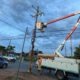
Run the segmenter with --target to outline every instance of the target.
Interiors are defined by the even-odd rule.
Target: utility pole
[[[65,46],[65,57],[67,57],[66,48],[66,43]]]
[[[18,77],[20,69],[22,58],[23,53],[24,49],[25,41],[26,40],[27,30],[29,28],[26,28],[26,29],[23,42],[22,46],[22,50],[21,51],[19,64],[17,73],[16,78],[15,80],[18,80]]]
[[[35,17],[35,23],[34,28],[32,33],[32,37],[31,44],[32,44],[31,51],[29,56],[30,58],[29,71],[31,74],[32,70],[32,60],[34,53],[35,44],[36,34],[36,24],[38,20],[38,17],[42,15],[42,11],[41,13],[38,5],[36,9],[34,6],[32,6],[35,10],[36,12],[34,16],[32,17]]]
[[[10,38],[9,43],[7,47],[7,49],[10,47],[12,39],[11,40]],[[8,56],[10,53],[10,51],[8,51],[7,54]]]
[[[70,39],[71,51],[71,56],[73,56],[73,52],[72,43],[72,37],[71,35]]]
[[[80,42],[79,44],[79,49],[80,47]]]
[[[8,46],[12,45],[11,44],[11,40],[12,41],[10,38]]]

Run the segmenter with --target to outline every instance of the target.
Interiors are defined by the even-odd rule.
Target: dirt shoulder
[[[50,76],[37,73],[35,75],[35,73],[21,72],[19,74],[18,80],[57,80],[52,78],[54,77],[50,77]],[[0,70],[0,80],[16,80],[16,71],[12,70],[14,71],[10,70],[6,70],[2,69],[4,70]]]

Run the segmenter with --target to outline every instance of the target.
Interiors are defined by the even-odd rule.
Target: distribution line
[[[0,41],[7,40],[16,40],[25,39],[23,37],[25,36],[20,36],[22,37],[18,36],[20,37],[14,37],[4,38],[0,38]],[[44,36],[44,38],[48,37],[47,34],[45,35],[40,36],[42,35],[39,35],[35,37],[37,38],[43,38]],[[67,32],[65,33],[58,33],[53,35],[57,36],[55,35],[60,36],[64,36],[62,35],[67,34]],[[25,38],[29,38],[28,39],[32,37],[28,36]],[[80,32],[74,32],[76,33],[80,33]],[[51,33],[55,33],[53,32],[48,32]],[[74,38],[74,37],[73,36],[73,38]]]
[[[15,27],[11,24],[1,19],[0,20],[0,21],[8,25],[8,27],[10,27],[18,30],[22,32],[24,32],[24,31],[17,27]]]

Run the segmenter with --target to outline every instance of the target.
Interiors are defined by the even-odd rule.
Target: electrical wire
[[[13,37],[5,38],[0,38],[1,42],[3,40],[11,40],[9,39],[14,40],[24,39],[23,36],[24,38],[23,34],[22,36]],[[45,35],[39,35],[35,37],[37,38],[44,38],[48,37],[47,34]],[[55,34],[55,37],[57,35],[58,36],[62,36],[68,33],[66,32],[67,33],[63,33]],[[31,36],[26,36],[27,39],[31,38]],[[80,32],[74,32],[76,33],[80,33]],[[51,33],[52,33],[52,32],[51,31]],[[54,34],[53,35],[54,37]]]
[[[24,32],[24,31],[17,27],[15,27],[11,24],[1,19],[0,20],[0,21],[8,25],[8,27],[11,27],[18,30],[22,32]]]

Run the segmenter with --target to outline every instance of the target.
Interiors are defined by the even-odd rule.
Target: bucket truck
[[[37,22],[36,25],[37,29],[41,31],[44,31],[42,30],[48,26],[48,25],[61,20],[74,16],[80,14],[80,11],[76,11],[78,12],[75,12],[71,14],[69,14],[65,16],[52,20],[47,22],[48,23],[41,22]]]
[[[49,56],[51,55],[46,56],[48,55],[40,55],[39,53],[38,58],[37,63],[36,63],[38,67],[38,70],[42,70],[40,69],[44,68],[52,70],[55,70],[56,77],[60,80],[61,80],[70,73],[75,74],[77,74],[79,76],[79,80],[80,80],[80,59],[76,59],[66,58],[62,55],[61,55],[60,51],[63,49],[64,45],[66,42],[77,28],[79,26],[80,22],[80,16],[77,22],[71,30],[67,35],[65,39],[63,41],[55,51],[53,55]],[[53,23],[60,20],[73,16],[77,14],[80,14],[80,12],[76,12],[78,13],[71,14],[67,16],[65,16],[61,18],[56,19],[49,22],[45,25],[43,23],[37,24],[39,30],[40,29],[41,30],[42,29],[46,26],[51,23]],[[47,58],[43,58],[46,57],[47,56]]]

